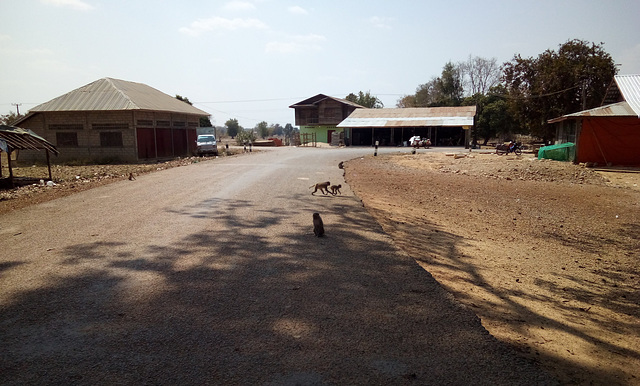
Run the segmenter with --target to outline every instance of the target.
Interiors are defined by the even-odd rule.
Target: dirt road
[[[343,196],[311,196],[307,186],[318,180],[344,182],[337,162],[358,155],[357,150],[288,149],[200,163],[141,176],[134,181],[121,181],[0,216],[0,342],[0,384],[326,384],[554,384],[554,379],[488,334],[474,313],[461,305],[410,257],[398,249],[343,182]],[[311,226],[311,213],[320,212],[325,222],[326,238],[314,238]]]
[[[347,164],[347,180],[396,244],[414,258],[460,301],[478,314],[483,324],[494,336],[519,348],[523,355],[538,361],[546,368],[555,373],[564,384],[634,385],[640,382],[640,173],[625,169],[624,173],[600,172],[575,165],[552,161],[538,161],[530,157],[499,157],[491,154],[460,158],[422,150],[420,154],[358,159]]]

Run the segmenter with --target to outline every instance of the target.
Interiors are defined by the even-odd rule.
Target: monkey
[[[311,193],[312,195],[319,190],[325,195],[329,193],[328,186],[329,188],[330,183],[329,181],[325,181],[327,182],[317,183],[309,187],[309,189],[315,187],[315,190]]]
[[[330,192],[332,195],[341,194],[340,188],[342,187],[341,184],[337,184],[339,185],[332,185],[328,188],[332,191]]]
[[[343,163],[345,161],[341,161],[338,165],[339,170],[340,169],[343,169],[344,168]]]
[[[316,237],[322,237],[324,234],[324,229],[323,222],[319,214],[320,213],[313,213],[313,230]]]
[[[131,181],[135,180],[136,179],[133,174],[134,173],[129,173],[129,175],[128,179]]]

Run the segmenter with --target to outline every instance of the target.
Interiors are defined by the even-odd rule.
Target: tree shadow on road
[[[62,263],[49,267],[47,285],[14,296],[11,304],[2,306],[0,380],[2,384],[54,383],[105,384],[296,384],[401,384],[415,382],[426,384],[548,384],[554,381],[528,361],[514,356],[511,350],[491,337],[481,326],[477,317],[451,298],[433,278],[393,245],[374,220],[363,211],[353,211],[351,204],[335,202],[329,215],[331,230],[327,238],[314,238],[309,230],[300,227],[272,238],[268,229],[287,222],[302,222],[297,214],[275,209],[253,208],[248,201],[212,200],[173,214],[211,220],[208,225],[169,245],[157,244],[135,245],[126,241],[102,241],[73,245],[61,251]],[[318,204],[298,195],[303,210],[316,210]]]

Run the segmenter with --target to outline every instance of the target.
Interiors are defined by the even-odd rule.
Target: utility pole
[[[16,106],[17,113],[18,117],[20,115],[19,110],[19,106],[23,105],[21,104],[23,103],[12,103],[13,106]]]

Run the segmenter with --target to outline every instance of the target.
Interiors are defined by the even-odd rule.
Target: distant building
[[[609,87],[601,107],[562,116],[548,121],[556,124],[556,144],[571,142],[576,144],[576,162],[595,162],[601,165],[640,165],[640,75],[617,75]]]
[[[343,128],[338,128],[337,125],[350,115],[354,110],[365,108],[362,106],[344,99],[332,97],[323,94],[319,94],[292,105],[289,107],[295,109],[295,125],[300,127],[300,134],[301,138],[309,134],[315,134],[316,140],[318,142],[330,143],[333,132],[343,132]]]
[[[470,135],[470,129],[474,124],[474,118],[476,114],[476,106],[463,106],[459,107],[405,108],[360,109],[356,110],[336,127],[346,130],[345,136],[351,141],[347,143],[356,146],[373,146],[376,141],[381,145],[401,146],[413,136],[417,136],[430,139],[434,146],[465,146],[469,143]]]
[[[58,160],[112,160],[131,161],[168,158],[193,154],[200,118],[210,114],[144,84],[109,78],[103,78],[33,108],[14,125],[31,130],[55,145],[60,152]],[[41,157],[40,153],[24,151],[20,155],[20,159],[37,159]]]

